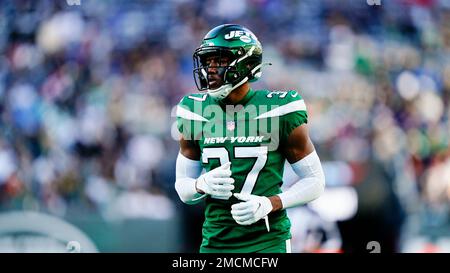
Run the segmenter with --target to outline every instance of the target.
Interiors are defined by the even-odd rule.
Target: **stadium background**
[[[254,32],[263,44],[265,60],[273,63],[254,86],[279,90],[298,89],[305,99],[310,115],[311,136],[322,159],[328,186],[327,194],[310,206],[289,210],[293,223],[293,249],[297,252],[341,251],[346,252],[369,252],[371,241],[379,242],[382,252],[450,252],[450,229],[449,206],[450,193],[449,106],[450,82],[450,0],[395,0],[387,1],[345,0],[277,1],[273,0],[215,1],[173,0],[166,1],[18,0],[0,2],[0,251],[53,251],[52,241],[36,240],[35,234],[64,242],[77,240],[65,231],[36,231],[33,227],[51,226],[50,222],[19,212],[36,212],[56,217],[84,232],[100,252],[195,252],[201,239],[202,205],[188,206],[181,203],[174,190],[174,168],[178,147],[173,108],[184,94],[197,91],[192,76],[192,53],[208,30],[217,25],[231,22],[245,25]],[[294,179],[287,172],[286,181]]]

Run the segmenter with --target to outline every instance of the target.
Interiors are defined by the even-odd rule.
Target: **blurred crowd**
[[[81,0],[79,5],[68,5],[78,1],[0,1],[0,147],[0,210],[35,209],[63,216],[71,209],[97,213],[107,218],[136,217],[167,219],[173,216],[177,207],[182,206],[174,190],[175,160],[178,152],[177,133],[172,110],[184,94],[197,92],[192,75],[192,54],[208,30],[219,24],[233,22],[246,26],[256,34],[264,48],[264,60],[271,62],[253,88],[298,89],[308,107],[311,136],[323,162],[329,188],[351,185],[358,194],[358,215],[339,223],[345,250],[355,250],[362,229],[392,241],[391,251],[400,251],[399,242],[408,242],[408,236],[425,234],[431,243],[437,243],[440,238],[449,238],[450,162],[449,138],[450,134],[450,0],[402,0],[382,1],[380,7],[363,0],[290,1],[286,0],[206,1],[180,0],[130,1],[126,0],[108,1]]]

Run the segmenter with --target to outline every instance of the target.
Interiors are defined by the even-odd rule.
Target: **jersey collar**
[[[246,103],[255,95],[255,91],[251,88],[250,88],[247,94],[241,100],[234,104],[235,105],[241,105],[245,106]],[[224,107],[225,105],[226,107],[226,103],[222,102],[224,101],[219,101],[219,104]]]

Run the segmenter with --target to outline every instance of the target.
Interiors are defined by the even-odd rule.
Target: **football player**
[[[324,190],[325,184],[321,163],[308,134],[306,106],[300,94],[294,90],[288,91],[255,90],[249,85],[261,77],[263,49],[256,36],[248,29],[240,25],[232,24],[224,24],[216,27],[209,31],[193,54],[194,64],[194,78],[199,91],[207,91],[184,96],[177,107],[177,123],[180,134],[180,150],[176,164],[176,177],[175,188],[181,200],[187,204],[194,204],[204,200],[206,203],[200,252],[233,252],[290,253],[290,222],[286,212],[287,208],[303,205],[319,197]],[[300,179],[287,190],[281,191],[284,163],[287,159]]]

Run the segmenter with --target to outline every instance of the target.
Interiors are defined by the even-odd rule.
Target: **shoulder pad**
[[[297,112],[305,112],[306,114],[307,109],[302,97],[298,92],[294,90],[284,91],[268,91],[268,90],[261,93],[263,97],[264,104],[272,106],[270,111],[260,114],[256,119],[278,116],[282,116],[290,113]]]
[[[187,95],[182,98],[177,106],[176,115],[179,118],[188,119],[186,120],[208,121],[202,115],[203,109],[209,102],[209,95],[204,93],[195,93]]]

